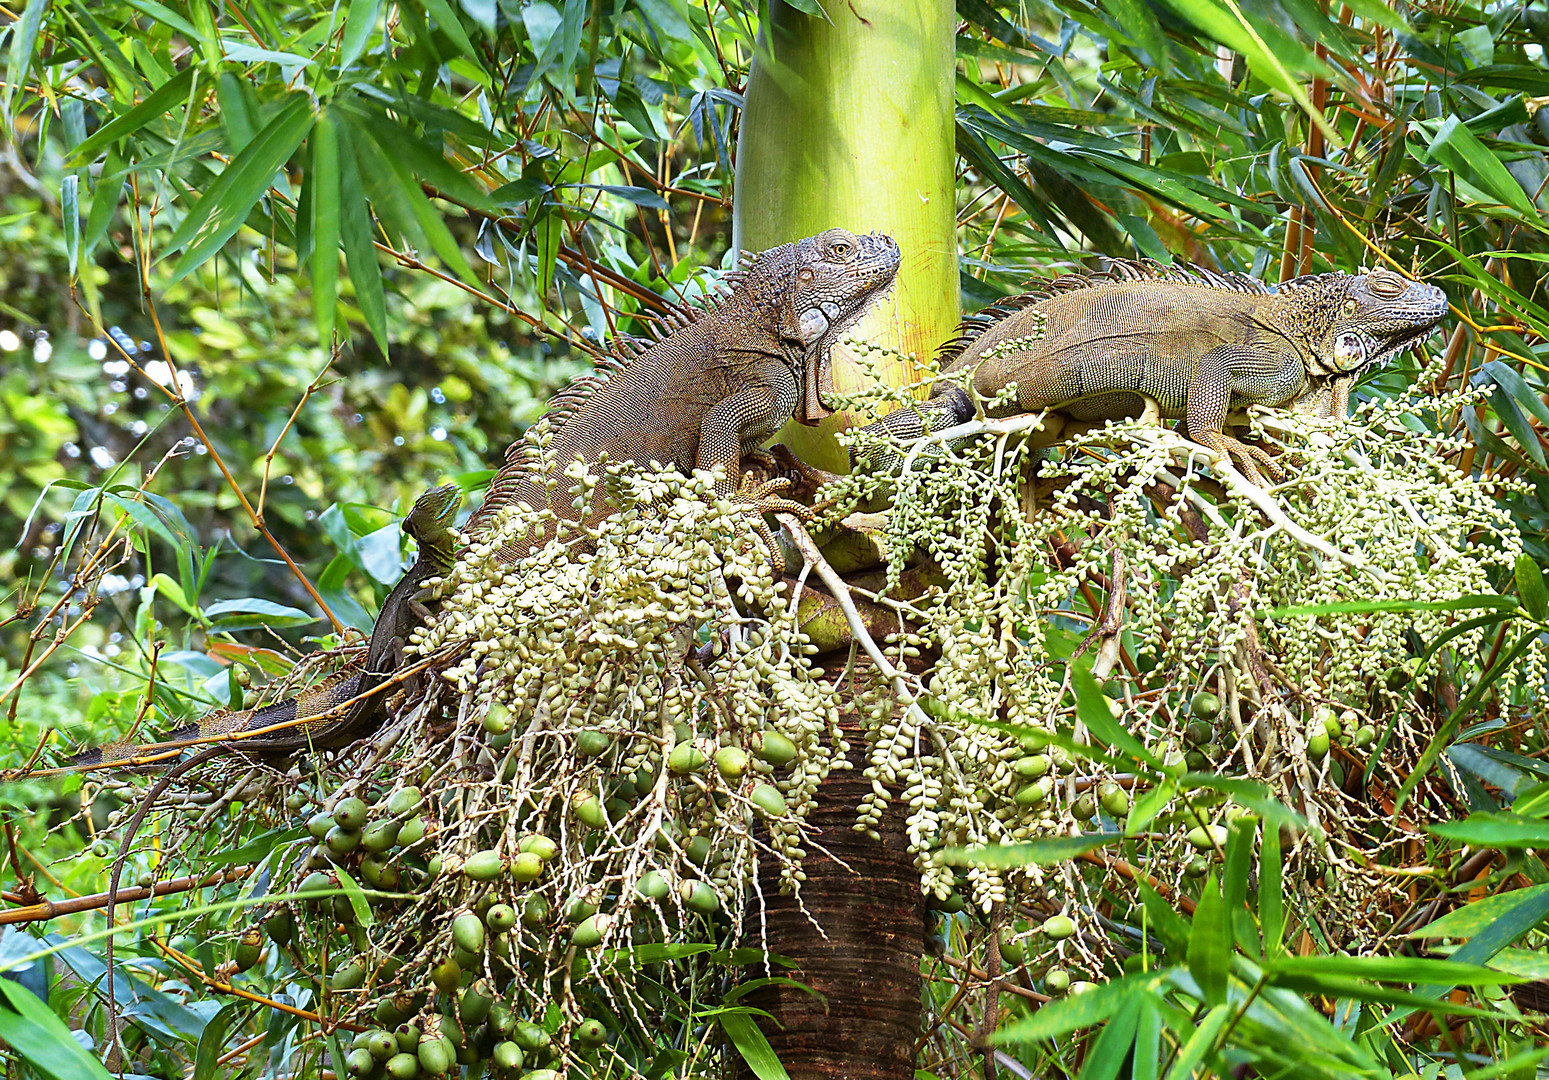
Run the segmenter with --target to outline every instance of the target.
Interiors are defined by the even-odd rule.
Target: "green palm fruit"
[[[526,851],[518,854],[511,862],[510,869],[511,875],[518,883],[530,883],[539,880],[543,875],[546,865],[544,859],[535,851]]]
[[[600,731],[593,730],[580,732],[576,738],[576,749],[586,757],[597,757],[607,752],[612,743],[611,737]]]
[[[330,980],[330,988],[336,992],[356,989],[365,982],[367,971],[365,963],[361,959],[357,958],[349,961],[335,970]]]
[[[572,798],[570,804],[571,812],[575,818],[588,828],[597,829],[603,828],[607,823],[607,814],[602,802],[592,791],[579,791]]]
[[[594,1049],[604,1044],[607,1038],[607,1029],[601,1022],[595,1019],[586,1019],[575,1028],[572,1039],[585,1049]]]
[[[463,993],[459,1003],[459,1015],[465,1025],[475,1025],[481,1023],[486,1019],[495,1000],[486,980],[481,978],[474,981]]]
[[[444,993],[451,993],[457,988],[460,982],[462,971],[461,967],[454,958],[445,958],[431,968],[431,979],[436,988]]]
[[[367,822],[369,809],[364,801],[355,797],[349,797],[338,801],[333,808],[333,816],[336,824],[341,828],[348,830],[361,830]]]
[[[512,1072],[521,1068],[524,1060],[522,1050],[514,1041],[504,1040],[497,1043],[493,1049],[491,1057],[497,1067]]]
[[[724,779],[730,782],[738,781],[745,773],[749,764],[749,757],[745,750],[734,746],[727,746],[719,749],[716,753],[714,759],[717,770]]]
[[[1044,934],[1054,940],[1063,940],[1072,937],[1076,932],[1076,926],[1073,920],[1064,915],[1055,915],[1046,919],[1040,928]]]
[[[597,947],[611,928],[613,919],[609,915],[598,913],[589,916],[578,925],[572,933],[572,941],[578,948],[589,949]]]
[[[749,797],[751,802],[767,816],[776,818],[783,817],[787,814],[788,810],[784,797],[778,788],[771,784],[759,784],[754,789]]]
[[[452,924],[452,934],[454,942],[458,947],[472,953],[479,953],[485,946],[485,927],[479,917],[471,913],[457,915]]]
[[[531,895],[524,901],[521,916],[521,921],[524,926],[530,929],[540,929],[548,924],[551,914],[551,910],[548,900],[541,895]]]
[[[760,759],[777,768],[782,768],[794,761],[798,753],[796,746],[789,738],[776,731],[769,730],[754,736],[754,749]]]
[[[644,899],[658,902],[666,898],[670,891],[670,884],[665,876],[659,871],[652,870],[641,877],[636,884],[636,892]]]
[[[384,1068],[385,1075],[392,1080],[416,1080],[420,1072],[420,1065],[416,1056],[408,1052],[402,1052],[395,1055],[386,1062]]]
[[[252,968],[261,957],[263,934],[256,927],[245,930],[234,949],[232,958],[237,970],[243,972]]]
[[[472,880],[481,882],[494,880],[505,870],[505,862],[498,852],[493,850],[483,850],[476,853],[468,858],[462,869],[465,876]]]
[[[384,820],[371,823],[361,834],[361,843],[367,852],[374,853],[384,852],[396,844],[402,827],[397,821]]]
[[[278,945],[283,946],[289,945],[293,939],[295,926],[293,917],[287,908],[279,908],[270,914],[264,921],[264,928],[270,939]]]

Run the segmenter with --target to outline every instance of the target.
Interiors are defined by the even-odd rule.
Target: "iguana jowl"
[[[553,437],[545,453],[558,486],[548,490],[532,444],[527,439],[513,444],[484,501],[466,527],[471,536],[485,531],[501,509],[517,501],[574,520],[575,485],[563,473],[578,458],[594,466],[602,459],[671,465],[683,470],[722,468],[721,494],[737,493],[752,509],[773,508],[803,512],[808,508],[767,497],[787,484],[782,480],[752,488],[742,485],[742,463],[793,416],[809,424],[829,414],[822,395],[832,387],[830,349],[892,284],[900,263],[900,250],[891,237],[879,234],[858,235],[838,228],[765,251],[729,280],[730,290],[704,307],[675,311],[672,334],[648,346],[624,338],[595,374],[572,384],[554,398],[545,417]],[[553,530],[522,545],[507,544],[500,557],[512,561],[553,535]],[[605,514],[600,492],[581,520],[592,524]]]
[[[455,557],[455,536],[450,526],[462,498],[457,485],[444,485],[421,495],[401,525],[420,544],[417,560],[383,601],[363,659],[289,699],[249,709],[214,711],[152,743],[119,742],[92,748],[73,757],[59,772],[89,767],[125,767],[173,757],[189,745],[206,745],[213,751],[237,750],[268,757],[310,749],[342,746],[357,737],[380,709],[384,694],[370,692],[390,678],[399,666],[410,630],[429,614],[416,597],[427,580],[450,571]],[[29,775],[47,775],[54,770],[40,770]]]
[[[1381,268],[1360,274],[1333,273],[1305,276],[1272,287],[1240,274],[1117,261],[1107,273],[1061,276],[971,317],[943,350],[944,371],[974,370],[972,386],[980,398],[991,399],[1014,382],[1016,399],[994,409],[997,416],[1055,408],[1083,421],[1139,415],[1147,398],[1156,401],[1163,417],[1184,419],[1192,438],[1226,458],[1236,458],[1256,477],[1255,462],[1279,476],[1279,465],[1260,447],[1245,444],[1223,430],[1228,412],[1255,404],[1279,406],[1300,402],[1314,410],[1329,409],[1343,416],[1354,377],[1430,335],[1448,310],[1442,291]],[[873,426],[903,438],[920,434],[922,413],[935,429],[972,419],[975,407],[959,386],[940,387],[926,404],[891,414]]]

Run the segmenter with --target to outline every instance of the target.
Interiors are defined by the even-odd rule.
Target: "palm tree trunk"
[[[755,251],[833,227],[887,232],[899,242],[904,258],[892,296],[853,331],[851,335],[923,358],[949,336],[958,318],[959,285],[955,233],[953,75],[956,14],[952,0],[822,0],[829,20],[800,13],[779,0],[773,0],[751,71],[738,145],[735,234],[738,246]],[[764,903],[744,915],[744,939],[798,962],[789,974],[822,996],[779,985],[764,986],[742,1000],[774,1016],[761,1027],[793,1080],[912,1080],[920,1017],[923,908],[916,871],[905,844],[902,811],[895,803],[880,825],[880,844],[853,830],[857,809],[871,782],[863,778],[865,740],[857,727],[848,731],[854,770],[833,773],[818,793],[801,904],[766,887]],[[781,436],[805,460],[830,470],[847,467],[832,433],[858,418],[838,416],[813,429],[791,425]],[[841,392],[858,386],[862,374],[843,348],[835,350],[835,388]],[[898,360],[879,373],[894,386],[913,380],[911,365]]]

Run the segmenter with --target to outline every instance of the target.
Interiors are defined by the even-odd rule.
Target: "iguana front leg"
[[[760,383],[747,388],[718,404],[708,412],[700,424],[696,468],[708,471],[720,470],[723,478],[716,483],[717,494],[730,496],[742,503],[750,516],[750,524],[767,549],[776,574],[783,573],[784,561],[778,543],[763,517],[765,513],[792,513],[807,521],[814,515],[812,508],[778,495],[791,487],[791,481],[783,476],[761,480],[751,475],[745,479],[742,471],[743,447],[749,443],[756,443],[774,431],[791,410],[782,400],[781,388]]]
[[[1262,485],[1257,466],[1261,466],[1277,481],[1284,478],[1284,469],[1263,448],[1244,443],[1223,430],[1228,411],[1234,398],[1251,403],[1280,404],[1289,398],[1305,383],[1304,369],[1298,357],[1242,344],[1222,344],[1210,350],[1201,361],[1187,391],[1186,422],[1192,439],[1221,455],[1229,464],[1235,460],[1243,465],[1249,477]]]

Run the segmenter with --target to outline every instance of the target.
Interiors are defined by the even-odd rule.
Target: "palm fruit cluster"
[[[321,783],[293,775],[284,813],[308,835],[275,851],[265,869],[300,898],[274,907],[262,926],[291,964],[314,980],[331,1014],[363,1029],[345,1053],[345,1068],[363,1078],[448,1075],[458,1067],[487,1063],[495,1076],[545,1080],[586,1064],[602,1070],[618,1051],[618,1033],[649,1034],[663,994],[699,978],[687,962],[642,982],[640,965],[735,942],[736,916],[754,888],[800,888],[804,816],[841,743],[832,688],[812,668],[789,601],[735,501],[715,495],[713,476],[632,472],[615,466],[583,484],[603,483],[619,513],[585,538],[568,533],[520,565],[501,564],[492,552],[543,519],[518,507],[469,549],[443,585],[441,610],[416,637],[411,651],[436,663],[437,676],[408,698],[373,741],[344,755],[342,772]],[[255,961],[242,936],[240,970]]]
[[[1452,443],[1409,426],[1418,411],[1467,404],[1456,396],[1371,404],[1349,422],[1259,416],[1261,435],[1295,455],[1302,476],[1276,488],[1271,509],[1215,476],[1176,436],[1131,421],[1092,429],[1050,452],[1035,435],[1036,419],[952,444],[891,448],[903,474],[860,474],[831,485],[830,537],[859,505],[885,494],[885,572],[855,594],[896,614],[898,630],[878,641],[898,679],[862,679],[853,650],[837,658],[864,720],[867,795],[854,827],[873,832],[889,799],[908,804],[908,837],[944,948],[969,925],[990,928],[1005,968],[1023,967],[1050,994],[1076,991],[1150,955],[1120,956],[1088,913],[1104,872],[1075,866],[996,865],[986,847],[1077,832],[1124,830],[1145,836],[1146,869],[1165,887],[1184,890],[1236,841],[1274,847],[1353,944],[1376,932],[1394,883],[1352,859],[1389,860],[1395,840],[1380,814],[1344,790],[1367,769],[1391,788],[1427,742],[1411,633],[1429,641],[1457,622],[1445,609],[1275,616],[1276,609],[1363,599],[1442,601],[1482,590],[1512,565],[1522,543],[1485,485],[1449,465]],[[272,887],[310,894],[275,905],[262,924],[276,947],[256,954],[250,925],[233,927],[232,969],[293,975],[326,1014],[363,1029],[346,1066],[359,1077],[426,1075],[486,1062],[497,1076],[543,1080],[583,1066],[605,1071],[662,1009],[662,994],[701,992],[717,950],[739,942],[730,919],[767,888],[800,889],[808,844],[803,824],[819,782],[845,759],[834,687],[816,666],[791,585],[775,580],[741,506],[715,492],[714,479],[609,466],[572,473],[586,502],[599,484],[618,513],[591,527],[560,525],[559,537],[514,566],[493,557],[502,542],[552,527],[552,514],[512,508],[461,554],[436,617],[416,634],[411,651],[431,671],[373,739],[264,790],[232,789],[301,837],[276,845],[258,869]],[[1075,683],[1070,661],[1117,594],[1117,627],[1088,646],[1102,686]],[[1135,740],[1149,764],[1125,770],[1111,759],[1116,730]],[[1188,779],[1190,771],[1252,782],[1232,795]],[[1303,809],[1296,821],[1269,818],[1256,793]],[[1509,678],[1527,680],[1544,662],[1535,644]]]
[[[981,422],[982,435],[906,447],[869,431],[847,435],[854,453],[892,467],[845,479],[833,518],[883,505],[890,580],[907,585],[904,570],[925,568],[934,588],[898,601],[905,627],[882,645],[899,669],[921,656],[935,659],[907,686],[908,709],[888,685],[869,693],[868,776],[878,781],[856,827],[873,828],[887,799],[903,799],[923,887],[938,907],[1019,911],[1009,938],[1034,968],[1069,969],[1038,925],[1057,911],[1078,918],[1090,884],[1067,868],[1001,867],[949,853],[1073,832],[1120,829],[1147,834],[1146,868],[1174,888],[1208,872],[1232,824],[1250,811],[1217,791],[1179,781],[1188,772],[1253,780],[1260,794],[1306,810],[1301,820],[1265,824],[1283,844],[1290,871],[1323,884],[1316,892],[1352,945],[1382,933],[1395,879],[1361,864],[1389,860],[1399,839],[1376,803],[1349,789],[1371,767],[1376,785],[1396,791],[1433,731],[1416,648],[1465,621],[1436,603],[1495,590],[1521,554],[1521,537],[1498,499],[1508,485],[1471,476],[1451,463],[1461,444],[1416,421],[1419,414],[1465,407],[1478,396],[1470,391],[1435,399],[1414,395],[1362,406],[1355,418],[1330,420],[1254,410],[1255,433],[1293,462],[1292,478],[1266,494],[1234,483],[1177,434],[1135,420],[1065,428],[1065,442],[1052,448],[1033,417]],[[1088,645],[1110,717],[1148,751],[1155,765],[1126,773],[1093,758],[1112,749],[1081,719],[1066,662],[1109,613],[1117,590],[1118,618]],[[1276,611],[1354,601],[1422,602],[1433,608],[1277,615]],[[1114,969],[1118,958],[1093,953],[1075,967],[1076,983]],[[1533,644],[1510,676],[1526,683],[1545,661]],[[1480,627],[1454,637],[1465,653],[1493,630]]]

